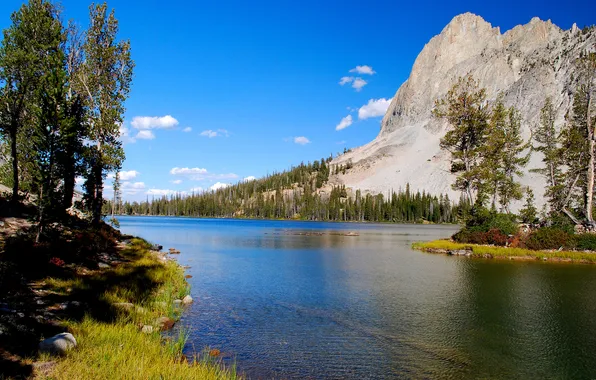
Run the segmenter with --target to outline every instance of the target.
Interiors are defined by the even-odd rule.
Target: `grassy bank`
[[[26,231],[3,242],[0,251],[0,327],[3,334],[0,340],[0,378],[103,379],[113,378],[132,379],[232,379],[237,378],[234,368],[224,368],[217,356],[206,354],[188,358],[181,353],[187,338],[183,329],[165,333],[179,318],[185,307],[179,302],[189,291],[182,267],[162,254],[150,250],[150,244],[140,239],[127,239],[107,225],[98,230],[77,227],[60,229],[43,244],[34,244]],[[65,331],[72,333],[77,340],[78,346],[61,358],[37,353],[37,345],[40,340]]]
[[[46,282],[50,290],[57,292],[82,292],[102,290],[99,300],[104,302],[115,314],[114,321],[106,322],[86,315],[81,321],[64,321],[65,325],[78,340],[78,347],[57,363],[50,376],[57,379],[74,379],[131,378],[147,379],[160,378],[224,379],[235,378],[235,373],[220,366],[212,360],[202,359],[188,363],[182,352],[186,338],[184,331],[171,338],[162,338],[157,320],[165,317],[173,321],[179,318],[181,308],[174,305],[174,300],[183,298],[188,292],[183,270],[173,261],[164,261],[157,255],[149,253],[148,244],[135,238],[129,246],[122,250],[122,256],[125,261],[116,266],[94,274],[84,281],[78,279],[64,281],[52,279]],[[148,333],[141,332],[142,326],[151,326],[154,332]]]
[[[517,260],[536,260],[566,262],[589,263],[596,263],[596,253],[591,252],[571,251],[537,251],[519,248],[499,247],[493,246],[458,243],[448,240],[436,240],[429,242],[422,242],[414,243],[412,247],[419,250],[432,253],[438,253],[454,255],[463,255],[476,258],[487,258]]]

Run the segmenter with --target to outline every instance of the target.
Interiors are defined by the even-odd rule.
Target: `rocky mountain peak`
[[[560,123],[569,109],[573,91],[573,63],[582,51],[596,49],[596,31],[592,28],[587,33],[574,27],[565,32],[549,20],[544,21],[536,17],[526,24],[517,26],[501,35],[500,27],[494,27],[480,16],[470,13],[464,13],[453,18],[445,28],[425,45],[414,63],[410,76],[397,91],[381,123],[380,133],[374,141],[336,159],[332,164],[341,165],[350,160],[354,168],[337,178],[338,182],[354,188],[377,193],[402,187],[409,183],[412,189],[424,190],[435,194],[446,193],[458,197],[450,188],[453,178],[449,171],[448,155],[439,149],[439,142],[448,127],[444,122],[433,118],[431,112],[437,99],[445,95],[459,77],[471,74],[487,89],[489,100],[494,100],[501,93],[507,106],[517,106],[522,115],[524,137],[529,138],[530,128],[538,122],[539,111],[548,95],[556,104]],[[534,194],[542,194],[540,179],[536,174],[527,173],[521,182],[536,188]],[[539,166],[540,158],[535,155],[527,169]]]

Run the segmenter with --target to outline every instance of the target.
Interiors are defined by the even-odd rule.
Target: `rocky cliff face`
[[[449,172],[449,155],[439,148],[439,141],[449,127],[444,122],[434,119],[431,115],[435,100],[445,95],[459,77],[472,74],[488,92],[489,100],[494,100],[499,92],[503,94],[506,105],[513,105],[520,110],[523,118],[523,134],[527,140],[530,136],[530,128],[537,124],[540,110],[547,96],[551,97],[557,108],[559,124],[563,122],[574,92],[573,63],[582,51],[596,49],[596,33],[594,29],[583,31],[574,26],[571,30],[563,30],[550,22],[534,18],[528,24],[517,26],[503,34],[479,16],[467,13],[455,17],[440,33],[429,41],[416,59],[409,78],[399,89],[382,121],[379,135],[372,142],[335,159],[332,164],[342,165],[351,160],[353,168],[334,180],[352,188],[377,193],[405,187],[408,182],[412,189],[424,190],[433,194],[446,193],[456,199],[460,196],[450,188],[454,178]],[[542,203],[543,181],[538,175],[527,172],[532,168],[539,167],[541,158],[535,153],[521,182],[534,188],[538,203]]]

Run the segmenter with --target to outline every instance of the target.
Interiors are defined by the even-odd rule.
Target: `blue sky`
[[[125,199],[137,200],[177,191],[188,192],[195,188],[207,189],[218,183],[231,183],[250,176],[258,177],[304,162],[335,154],[344,148],[362,145],[372,140],[378,133],[383,106],[407,78],[414,60],[426,42],[440,31],[455,15],[468,11],[478,14],[503,32],[536,16],[548,19],[567,30],[575,21],[580,27],[596,23],[596,6],[593,1],[434,2],[359,1],[145,1],[113,0],[108,2],[120,22],[120,38],[130,39],[136,67],[131,95],[126,104],[125,127],[128,131],[125,148],[127,158],[124,164]],[[88,2],[79,0],[63,0],[64,19],[75,19],[84,28],[88,22]],[[0,4],[0,28],[8,27],[10,13],[21,5],[23,1],[3,0]],[[340,130],[335,129],[349,114],[353,123]],[[358,111],[372,100],[371,107],[364,108],[360,119]]]

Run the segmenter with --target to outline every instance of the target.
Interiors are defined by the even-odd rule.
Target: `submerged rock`
[[[73,335],[69,333],[62,333],[54,336],[50,338],[44,340],[39,343],[39,351],[43,353],[47,353],[55,355],[63,355],[72,348],[76,347],[77,343]]]

